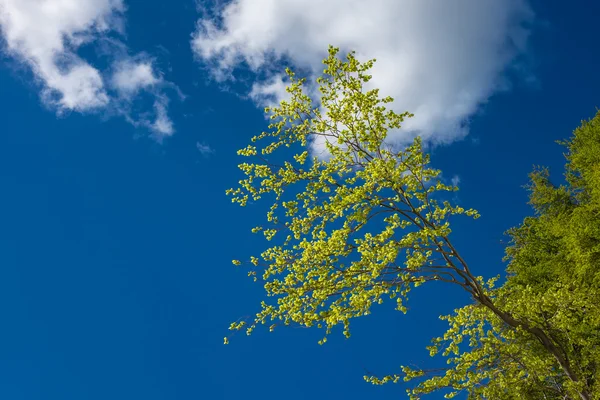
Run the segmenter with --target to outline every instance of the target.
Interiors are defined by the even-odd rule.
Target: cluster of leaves
[[[409,113],[397,114],[386,107],[393,99],[380,97],[377,89],[366,90],[374,60],[361,63],[350,52],[345,61],[337,57],[339,50],[330,46],[323,76],[316,80],[322,97],[316,106],[303,90],[304,81],[287,70],[291,83],[287,89],[290,99],[265,110],[272,120],[268,130],[252,138],[253,143],[238,152],[250,161],[239,165],[245,176],[236,187],[226,192],[242,206],[265,197],[270,203],[266,224],[254,228],[253,233],[261,233],[273,244],[260,254],[234,263],[250,265],[249,275],[262,281],[270,302],[262,302],[262,309],[254,318],[233,323],[229,329],[251,332],[259,325],[294,324],[325,329],[324,343],[333,327],[341,325],[345,336],[350,337],[350,319],[370,314],[372,305],[392,298],[398,310],[406,312],[404,304],[412,288],[429,281],[440,281],[461,287],[475,300],[446,318],[451,328],[430,347],[431,355],[445,355],[450,366],[441,373],[403,367],[403,374],[365,378],[374,384],[419,378],[418,386],[408,392],[411,399],[442,389],[450,389],[447,398],[466,391],[472,398],[509,399],[600,398],[600,384],[595,377],[600,359],[600,292],[599,288],[600,221],[600,116],[582,126],[568,144],[567,186],[553,186],[545,169],[532,173],[531,202],[537,213],[509,232],[513,242],[507,250],[508,276],[503,286],[495,287],[497,277],[486,282],[473,274],[450,240],[450,217],[462,214],[477,218],[479,214],[443,200],[456,187],[442,183],[439,170],[431,168],[418,136],[410,145],[396,150],[385,140],[389,131],[399,129]],[[278,148],[292,154],[278,163]],[[315,148],[325,152],[316,157]]]

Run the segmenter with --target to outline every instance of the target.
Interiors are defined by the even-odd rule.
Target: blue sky
[[[299,68],[312,78],[329,43],[378,59],[373,81],[398,99],[395,105],[418,115],[409,128],[433,143],[432,160],[448,179],[460,178],[459,203],[479,210],[483,217],[476,221],[456,220],[454,238],[474,270],[488,277],[502,271],[503,233],[530,212],[523,186],[533,165],[548,165],[560,181],[563,149],[553,141],[568,137],[580,121],[595,114],[600,90],[597,18],[600,6],[588,1],[520,1],[455,0],[447,11],[434,2],[386,1],[363,2],[263,1],[214,2],[135,0],[0,0],[1,53],[0,60],[0,312],[0,396],[9,400],[62,399],[226,399],[280,397],[291,399],[369,398],[386,399],[405,398],[403,385],[375,387],[362,381],[362,374],[395,372],[400,364],[432,365],[424,346],[445,327],[436,317],[470,300],[457,289],[440,285],[415,291],[406,317],[385,306],[355,322],[351,340],[334,334],[323,347],[316,344],[322,332],[302,329],[257,330],[251,337],[235,336],[229,346],[222,345],[230,321],[257,312],[263,291],[229,261],[256,253],[267,245],[248,231],[263,218],[261,207],[243,209],[231,204],[223,193],[240,179],[235,151],[266,126],[261,106],[277,99],[283,86],[278,76],[283,64]],[[392,137],[403,140],[402,130]]]

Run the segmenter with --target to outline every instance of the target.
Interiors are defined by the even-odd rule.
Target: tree
[[[513,330],[509,320],[495,317],[493,310],[478,303],[464,307],[447,317],[451,327],[442,338],[435,339],[431,351],[435,353],[443,348],[453,366],[442,375],[429,377],[414,390],[413,394],[427,393],[448,386],[456,390],[465,389],[474,398],[502,399],[507,398],[555,399],[576,398],[600,398],[600,381],[596,377],[600,369],[600,111],[592,120],[583,122],[570,141],[561,143],[567,147],[566,185],[552,185],[547,168],[537,168],[530,176],[530,201],[536,215],[525,219],[521,225],[510,230],[511,244],[506,250],[508,276],[505,285],[489,293],[496,306],[533,330],[543,331],[551,343],[545,343],[539,335],[523,333],[523,326]],[[405,371],[409,377],[427,375],[426,371]],[[460,344],[467,339],[469,350],[459,349]]]
[[[374,383],[420,378],[420,383],[409,393],[412,398],[444,388],[450,388],[450,397],[463,390],[473,398],[567,398],[594,399],[600,391],[594,376],[598,362],[598,331],[585,325],[600,326],[600,301],[593,303],[587,299],[598,299],[598,226],[590,231],[589,219],[598,219],[599,165],[596,154],[577,138],[589,137],[599,151],[597,122],[590,128],[570,142],[569,187],[554,187],[543,169],[532,175],[531,200],[538,213],[510,232],[513,241],[507,252],[510,275],[501,287],[495,288],[498,277],[487,280],[475,275],[451,241],[450,219],[459,214],[477,218],[477,211],[463,208],[445,199],[457,187],[442,182],[439,170],[432,169],[419,137],[403,148],[396,148],[385,139],[389,130],[399,129],[409,113],[398,114],[386,108],[393,98],[381,98],[377,89],[365,90],[374,60],[360,63],[351,52],[345,61],[338,58],[339,49],[330,47],[323,76],[317,79],[321,97],[318,106],[303,92],[304,79],[297,79],[292,71],[286,70],[291,82],[287,89],[291,99],[264,111],[270,114],[269,130],[252,138],[253,143],[237,153],[253,161],[239,164],[246,177],[226,193],[242,206],[267,196],[271,202],[266,225],[254,227],[253,232],[261,232],[273,244],[259,255],[248,259],[249,275],[262,280],[270,302],[262,302],[262,308],[253,320],[231,323],[230,329],[251,332],[259,325],[269,324],[272,331],[278,324],[324,328],[323,344],[334,326],[342,325],[344,336],[349,337],[351,319],[370,314],[372,305],[393,298],[399,311],[406,312],[404,304],[412,288],[431,281],[441,281],[464,289],[474,301],[446,318],[451,326],[443,337],[434,339],[431,354],[442,351],[451,365],[442,375],[403,367],[403,374],[366,379]],[[326,156],[310,156],[307,146],[324,146]],[[586,149],[585,157],[576,151]]]

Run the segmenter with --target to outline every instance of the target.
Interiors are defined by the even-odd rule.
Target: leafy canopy
[[[271,303],[262,302],[262,310],[247,327],[245,321],[232,324],[231,329],[246,327],[248,334],[258,325],[269,322],[323,327],[327,335],[335,325],[342,324],[348,337],[350,318],[369,314],[373,303],[382,303],[385,298],[395,299],[398,310],[405,311],[403,303],[411,288],[429,280],[458,282],[443,259],[454,256],[445,242],[450,232],[449,216],[461,214],[477,217],[477,212],[436,200],[436,192],[456,190],[439,179],[440,171],[428,167],[429,157],[422,151],[420,137],[403,150],[394,150],[384,142],[390,129],[399,129],[409,113],[398,114],[385,107],[393,98],[380,98],[377,89],[366,91],[364,87],[371,77],[366,73],[375,60],[361,63],[350,53],[345,62],[337,58],[338,49],[330,48],[323,77],[317,78],[322,102],[316,107],[303,91],[304,78],[299,80],[288,69],[290,100],[281,102],[280,106],[266,109],[272,121],[267,131],[251,139],[262,144],[262,149],[250,145],[237,153],[252,160],[239,166],[246,176],[235,189],[227,190],[233,200],[243,206],[268,195],[273,202],[267,215],[268,225],[255,227],[253,232],[262,232],[267,239],[275,241],[276,234],[283,238],[248,263],[259,268],[267,295],[275,299]],[[291,159],[278,165],[271,161],[275,151],[283,146],[297,150]],[[327,158],[310,157],[306,145],[321,143],[327,152]]]
[[[272,331],[277,324],[324,328],[323,344],[333,327],[341,324],[345,337],[350,337],[350,319],[370,314],[372,305],[392,298],[398,310],[406,312],[404,304],[412,288],[429,281],[441,281],[463,288],[475,301],[443,318],[450,324],[447,333],[433,340],[429,353],[447,358],[448,368],[441,371],[415,370],[402,366],[402,374],[364,379],[376,384],[416,379],[418,385],[408,393],[412,399],[443,389],[449,399],[464,391],[473,399],[600,399],[600,384],[596,378],[600,356],[600,269],[600,116],[580,127],[568,145],[567,185],[553,186],[546,169],[538,169],[531,175],[530,198],[537,215],[526,218],[522,225],[509,231],[513,243],[507,248],[508,275],[503,285],[495,287],[498,277],[486,281],[473,274],[450,240],[450,217],[462,213],[477,219],[478,213],[444,201],[444,193],[458,189],[441,181],[440,171],[431,168],[419,137],[403,148],[396,149],[385,140],[390,130],[399,129],[409,113],[398,114],[386,108],[393,98],[381,98],[377,89],[366,89],[374,59],[361,64],[351,52],[344,61],[337,57],[339,49],[330,47],[322,77],[316,80],[322,98],[316,106],[303,90],[305,79],[297,79],[292,71],[286,70],[291,83],[287,88],[290,99],[265,110],[270,116],[269,130],[252,138],[252,144],[237,152],[249,160],[239,165],[245,176],[237,187],[226,191],[241,207],[264,198],[270,205],[265,224],[254,228],[253,233],[262,233],[271,244],[266,250],[244,262],[233,260],[234,265],[249,264],[249,275],[262,281],[269,301],[263,301],[254,319],[232,323],[230,329],[251,332],[259,325],[268,324]]]

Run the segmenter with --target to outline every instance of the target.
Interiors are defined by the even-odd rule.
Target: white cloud
[[[59,113],[69,111],[86,112],[110,109],[114,113],[120,114],[136,126],[143,125],[162,135],[173,134],[173,125],[167,116],[166,102],[158,98],[163,95],[156,87],[164,83],[148,57],[143,55],[129,56],[127,47],[113,36],[123,35],[125,5],[122,0],[0,0],[0,30],[5,42],[4,48],[9,55],[28,66],[41,86],[41,97],[45,104],[55,109]],[[112,43],[110,61],[113,66],[110,71],[101,71],[79,55],[78,51],[84,44]],[[146,116],[133,115],[130,103],[134,101],[133,96],[143,90],[147,91],[156,98],[154,109],[156,121],[152,125],[145,122]]]
[[[92,40],[96,37],[120,26],[124,7],[121,0],[0,0],[0,26],[5,39],[8,52],[30,66],[36,76],[44,85],[43,98],[60,109],[67,110],[85,111],[105,106],[109,101],[100,72],[77,55],[75,51],[79,46]]]
[[[154,108],[156,113],[156,117],[155,122],[151,124],[151,128],[154,130],[155,136],[160,142],[164,137],[171,136],[174,132],[173,124],[168,116],[167,111],[167,106],[166,101],[163,97],[163,99],[157,99],[154,104]]]
[[[291,96],[286,90],[287,82],[285,77],[281,74],[272,75],[266,82],[254,82],[250,92],[249,97],[258,104],[262,106],[273,106],[278,104],[282,100],[288,100]]]
[[[109,102],[109,98],[105,91],[102,78],[98,70],[83,62],[78,62],[70,67],[64,74],[58,71],[40,71],[39,73],[44,80],[46,85],[42,92],[42,98],[49,104],[58,106],[59,109],[66,110],[85,111],[106,106]]]
[[[407,135],[418,133],[433,143],[449,142],[467,135],[469,119],[493,93],[502,89],[502,75],[512,61],[526,50],[528,31],[524,26],[534,17],[525,0],[326,0],[233,0],[219,8],[212,17],[201,17],[191,44],[198,58],[209,65],[216,79],[227,79],[238,66],[245,65],[258,74],[267,74],[267,79],[253,85],[250,97],[261,104],[282,93],[280,79],[269,73],[279,60],[289,60],[297,67],[309,69],[314,76],[323,70],[322,62],[329,44],[340,47],[344,51],[355,50],[360,60],[377,58],[373,73],[372,86],[381,88],[381,94],[395,97],[394,109],[399,112],[408,111],[415,113],[415,117],[406,122],[404,130],[393,133],[393,139],[405,141]]]
[[[203,143],[198,142],[197,141],[196,146],[198,150],[202,155],[206,157],[214,153],[216,151],[208,145]]]
[[[117,91],[118,95],[114,100],[119,113],[123,114],[134,126],[144,126],[152,131],[155,139],[160,142],[166,137],[173,135],[175,131],[173,123],[168,114],[169,98],[163,93],[162,88],[168,87],[175,90],[181,98],[182,95],[174,84],[165,81],[154,69],[152,61],[147,56],[141,55],[135,58],[122,55],[114,65],[111,80],[111,86]],[[134,99],[141,91],[147,92],[154,98],[153,109],[153,120],[145,114],[135,117],[132,106]]]
[[[139,90],[147,88],[157,84],[161,80],[155,75],[151,62],[145,61],[137,63],[127,59],[116,64],[115,71],[112,77],[112,84],[114,88],[124,95],[129,95],[136,94]]]

